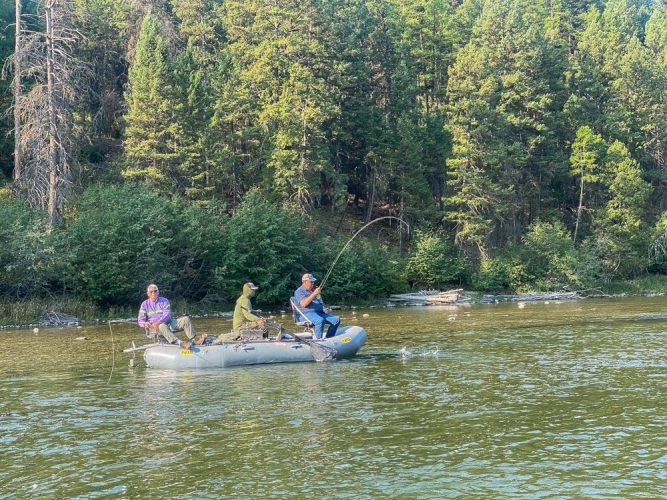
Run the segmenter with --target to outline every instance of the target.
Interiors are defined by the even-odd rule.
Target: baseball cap
[[[250,289],[255,290],[259,288],[252,282],[248,282],[246,283]]]
[[[314,282],[318,280],[312,275],[313,274],[307,273],[302,276],[302,282],[305,281],[309,281]]]

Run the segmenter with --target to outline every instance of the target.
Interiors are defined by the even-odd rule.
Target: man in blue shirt
[[[325,323],[329,324],[326,337],[334,337],[340,322],[340,318],[334,315],[328,314],[328,310],[324,305],[323,301],[320,295],[321,287],[313,289],[316,278],[311,274],[306,273],[302,277],[302,285],[295,291],[294,298],[296,303],[309,321],[313,322],[315,333],[315,337],[319,339],[323,337],[323,329]]]

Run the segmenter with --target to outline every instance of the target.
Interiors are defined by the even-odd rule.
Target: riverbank
[[[42,319],[46,311],[56,311],[76,318],[82,323],[101,323],[109,321],[132,321],[136,314],[138,306],[114,306],[103,308],[91,301],[86,301],[70,297],[55,297],[13,301],[5,300],[0,302],[0,329],[11,329],[44,326]],[[657,295],[667,294],[667,275],[650,275],[630,280],[601,283],[597,286],[580,291],[580,296],[594,298]],[[195,318],[210,317],[222,317],[230,315],[234,304],[219,303],[215,304],[173,299],[171,308],[179,314],[187,314]],[[359,300],[352,303],[335,305],[337,309],[343,309],[359,307],[387,307],[387,298],[378,298],[370,300]],[[467,290],[461,293],[467,303],[481,303],[489,293]],[[517,300],[525,300],[530,293],[521,294],[492,294],[506,301],[513,297]],[[285,306],[277,305],[269,308],[275,313],[289,312]],[[540,292],[534,292],[539,300]]]

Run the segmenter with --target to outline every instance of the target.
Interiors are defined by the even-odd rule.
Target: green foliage
[[[13,118],[12,113],[9,112],[0,114],[0,184],[5,177],[10,178],[13,167],[13,134],[9,134],[13,127]],[[11,56],[14,47],[14,2],[2,2],[0,5],[0,60],[7,62],[9,68],[7,58]],[[0,78],[0,109],[5,110],[9,110],[12,102],[11,85],[11,78]]]
[[[23,202],[12,197],[1,197],[0,202],[0,259],[0,295],[16,298],[23,298],[42,295],[46,293],[54,277],[54,266],[55,260],[54,239],[47,229],[48,225],[45,213],[30,208]]]
[[[599,205],[601,196],[599,185],[603,185],[604,176],[603,163],[607,145],[599,134],[595,134],[589,126],[582,126],[577,131],[570,158],[571,169],[570,174],[578,178],[579,187],[577,212],[574,234],[574,242],[582,232],[586,236],[589,230],[580,231],[580,225],[583,226],[585,206],[585,198],[590,199],[586,204],[593,209]],[[589,194],[586,190],[586,185],[593,185],[588,187]]]
[[[580,178],[587,183],[597,182],[600,181],[603,174],[602,166],[606,149],[606,145],[600,134],[595,134],[591,127],[587,126],[582,126],[577,131],[576,137],[572,147],[572,153],[570,157],[570,163],[572,167],[571,174]]]
[[[655,225],[649,247],[649,256],[652,269],[663,273],[667,273],[667,211],[661,214],[661,216]]]
[[[602,271],[595,248],[588,245],[576,248],[566,228],[560,221],[554,222],[537,221],[531,225],[522,240],[522,245],[507,249],[503,254],[482,262],[473,282],[478,289],[486,291],[556,291],[566,289],[580,289],[589,285],[601,277]]]
[[[134,62],[128,73],[128,91],[126,97],[128,105],[127,123],[124,142],[127,166],[123,173],[126,177],[142,180],[152,187],[167,190],[173,189],[174,181],[178,180],[177,166],[181,160],[178,146],[183,134],[181,124],[176,115],[182,111],[182,102],[174,85],[173,69],[168,50],[169,42],[160,32],[160,28],[157,18],[150,12],[143,20],[137,44]]]
[[[603,265],[610,276],[623,278],[630,277],[645,270],[648,264],[649,229],[641,217],[649,198],[650,185],[642,179],[640,165],[631,157],[627,148],[617,140],[609,149],[607,155],[607,169],[612,177],[609,186],[609,199],[605,207],[601,210],[595,225],[595,233],[596,243]]]
[[[177,293],[194,298],[213,290],[204,270],[217,267],[216,284],[225,297],[234,298],[243,272],[227,270],[230,261],[243,257],[223,255],[224,249],[243,250],[225,236],[216,247],[198,229],[211,221],[210,212],[237,214],[246,194],[257,189],[275,203],[298,204],[307,218],[310,207],[351,210],[368,221],[378,212],[397,213],[410,221],[444,221],[442,240],[453,240],[463,253],[483,262],[477,276],[495,287],[555,287],[587,282],[592,276],[632,276],[645,270],[650,229],[667,203],[665,159],[667,148],[667,8],[664,1],[632,0],[504,0],[328,0],[267,2],[263,0],[176,0],[154,1],[95,0],[72,2],[74,27],[85,36],[73,48],[87,70],[77,74],[78,101],[72,110],[80,136],[78,155],[82,165],[79,188],[97,181],[117,184],[121,173],[169,196],[183,196],[200,208],[164,202],[181,217],[182,240],[196,242],[169,248],[168,277]],[[395,267],[375,272],[376,262],[363,246],[342,257],[327,297],[363,295],[384,276],[393,276]],[[565,238],[552,241],[529,224],[548,217],[563,220],[576,248],[560,249],[548,260],[515,245],[538,248],[541,240],[566,244]],[[12,179],[12,113],[0,117],[0,183]],[[7,56],[13,51],[13,4],[1,4],[0,54]],[[327,248],[314,241],[316,256],[298,253],[297,266],[326,270],[337,242]],[[74,278],[58,279],[60,257],[49,264],[37,288],[57,290],[62,281],[74,290]],[[24,3],[27,32],[41,31],[43,3]],[[11,109],[10,78],[0,81],[0,108]],[[283,292],[273,295],[279,302],[294,285],[271,278]],[[107,285],[102,283],[94,290],[84,287],[86,296],[97,297]],[[658,266],[660,236],[654,236],[654,266]],[[78,222],[76,207],[68,206],[71,226]],[[378,285],[378,294],[403,282],[391,278],[392,285]],[[608,150],[607,144],[622,143],[628,152]],[[586,275],[577,263],[590,260],[591,272]],[[462,279],[456,271],[446,270],[444,279]],[[31,76],[25,75],[24,90],[31,90]],[[62,240],[62,252],[68,254],[69,239]],[[42,243],[47,256],[51,239]]]
[[[385,297],[392,293],[396,293],[404,290],[408,287],[403,274],[403,263],[397,254],[390,248],[366,241],[355,239],[340,256],[333,269],[325,285],[324,295],[327,302],[351,300],[358,298],[369,299],[375,297]],[[320,246],[318,262],[313,265],[313,269],[328,270],[336,257],[347,241],[340,238],[331,243],[326,238]],[[318,277],[323,280],[324,275]]]
[[[416,235],[414,248],[407,259],[406,268],[407,279],[413,286],[422,287],[437,288],[446,284],[460,284],[466,277],[465,263],[455,246],[447,241],[440,233],[418,230]]]
[[[538,221],[531,225],[523,240],[523,245],[521,258],[527,275],[531,276],[532,286],[538,290],[576,289],[586,286],[599,277],[601,271],[595,249],[587,245],[575,249],[572,238],[561,221],[547,222]],[[524,281],[524,286],[529,284]]]
[[[473,285],[477,290],[493,292],[498,292],[519,290],[521,286],[526,281],[526,276],[524,268],[516,257],[508,256],[497,256],[490,259],[483,260],[480,264],[478,271],[473,278]]]
[[[516,241],[530,219],[525,217],[531,204],[541,204],[541,195],[536,186],[549,183],[556,175],[557,149],[556,135],[561,107],[565,97],[558,68],[562,63],[562,52],[545,38],[544,29],[538,23],[543,22],[545,13],[522,2],[484,2],[471,39],[459,53],[451,68],[448,88],[450,128],[453,138],[453,158],[447,161],[451,192],[448,199],[451,209],[446,217],[456,224],[458,242],[476,247],[483,261],[488,257],[490,246]],[[502,224],[506,220],[512,220],[514,224]]]
[[[270,204],[260,191],[250,191],[236,212],[226,222],[222,245],[224,253],[215,270],[215,287],[229,300],[233,299],[241,293],[242,284],[250,280],[258,285],[257,302],[270,304],[285,303],[298,285],[300,275],[304,272],[300,264],[302,256],[310,254],[314,245],[305,237],[302,219],[298,212]]]
[[[81,297],[103,303],[122,303],[139,300],[148,282],[158,283],[165,296],[202,296],[211,272],[211,263],[218,259],[216,246],[220,233],[214,221],[205,217],[203,213],[190,209],[181,202],[171,201],[134,183],[117,186],[90,187],[82,196],[76,211],[77,217],[69,223],[63,243],[63,250],[69,257],[66,284]]]

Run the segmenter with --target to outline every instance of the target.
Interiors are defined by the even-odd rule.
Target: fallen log
[[[78,318],[62,313],[54,311],[45,311],[42,315],[40,322],[40,326],[76,326],[80,324],[80,320]]]
[[[461,297],[460,292],[464,289],[455,289],[444,291],[430,290],[425,290],[417,292],[401,294],[392,294],[387,300],[391,303],[400,303],[403,305],[427,305],[450,304],[455,303],[460,301]]]

